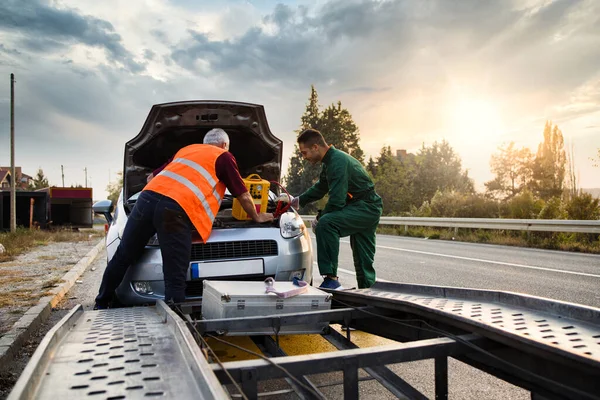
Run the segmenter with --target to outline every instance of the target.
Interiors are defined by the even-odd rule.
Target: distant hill
[[[582,188],[581,191],[591,194],[594,198],[600,198],[600,188]]]

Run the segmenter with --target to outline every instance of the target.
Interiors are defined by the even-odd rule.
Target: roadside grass
[[[13,260],[17,256],[26,252],[31,248],[58,242],[70,242],[87,241],[104,236],[104,232],[97,230],[89,230],[73,231],[69,229],[57,230],[31,230],[24,228],[19,228],[14,232],[0,233],[0,243],[5,247],[5,252],[0,255],[0,263]],[[42,256],[38,258],[48,260],[55,259],[50,256]]]
[[[444,240],[504,245],[576,252],[600,254],[600,235],[596,234],[563,233],[559,232],[531,232],[496,230],[490,230],[461,228],[457,229],[451,228],[416,227],[392,226],[382,226],[377,229],[378,233],[382,234]]]
[[[39,292],[35,293],[30,289],[14,289],[0,295],[0,308],[9,307],[29,307],[34,305],[43,295]]]

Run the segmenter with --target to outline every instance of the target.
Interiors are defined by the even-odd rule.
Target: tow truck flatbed
[[[86,398],[89,393],[103,390],[102,398],[129,398],[160,391],[165,398],[229,398],[224,388],[232,379],[239,383],[246,398],[257,398],[259,381],[286,377],[300,398],[322,398],[317,386],[311,383],[309,375],[343,370],[344,399],[357,399],[359,391],[358,369],[363,369],[397,397],[422,399],[427,398],[385,365],[427,359],[435,359],[435,398],[448,398],[448,357],[452,357],[530,391],[533,399],[600,399],[600,309],[507,292],[377,282],[371,289],[333,291],[333,310],[258,317],[206,320],[196,319],[194,315],[176,314],[160,301],[154,307],[83,312],[79,306],[47,334],[8,399],[50,398],[59,394],[67,398]],[[277,340],[281,326],[315,321],[339,323],[399,342],[391,345],[361,348],[353,344],[351,330],[346,330],[346,338],[328,326],[321,335],[341,351],[287,357],[279,348]],[[204,335],[224,335],[235,326],[272,328],[275,339],[264,335],[260,347],[272,358],[222,363],[224,368],[217,364],[210,364],[203,355],[204,340],[199,346],[192,338]],[[113,342],[150,343],[158,350],[151,355],[135,349],[130,355],[112,345]],[[161,364],[160,373],[149,376],[137,365],[143,362]],[[88,387],[78,389],[80,376]],[[300,379],[299,384],[289,377]]]

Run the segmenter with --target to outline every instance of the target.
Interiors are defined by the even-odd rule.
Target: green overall
[[[376,246],[376,231],[382,211],[382,201],[375,191],[373,183],[361,163],[346,153],[330,146],[322,161],[322,169],[318,181],[298,198],[301,206],[320,199],[329,194],[328,202],[322,212],[315,230],[317,246],[317,258],[320,274],[337,276],[339,248],[339,238],[349,236],[356,273],[358,288],[368,288],[375,283],[376,275],[373,265]]]

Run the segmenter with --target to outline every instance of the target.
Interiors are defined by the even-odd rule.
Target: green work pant
[[[315,229],[317,248],[317,258],[320,274],[337,276],[339,248],[339,238],[349,236],[357,279],[358,288],[368,288],[375,283],[376,275],[373,265],[376,246],[376,231],[382,211],[382,204],[377,195],[376,201],[366,202],[361,200],[348,203],[342,210],[327,213],[320,218]]]

